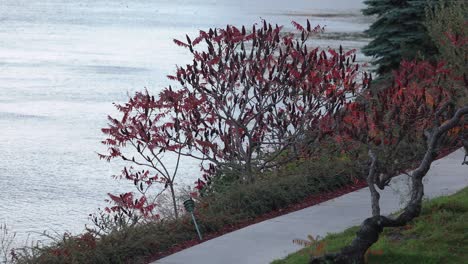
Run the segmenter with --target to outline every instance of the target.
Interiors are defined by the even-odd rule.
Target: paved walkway
[[[179,252],[152,263],[154,264],[265,264],[299,250],[300,246],[293,244],[292,239],[305,239],[308,234],[323,236],[331,232],[339,232],[351,226],[360,224],[363,220],[371,214],[370,203],[370,194],[367,187],[317,205],[255,224],[219,237]],[[430,198],[452,194],[468,185],[468,165],[461,165],[464,155],[463,150],[460,149],[444,158],[434,162],[428,174],[425,178],[425,197]],[[396,211],[404,205],[404,197],[408,190],[408,177],[403,175],[392,179],[390,187],[383,191],[381,201],[382,214],[388,214]]]

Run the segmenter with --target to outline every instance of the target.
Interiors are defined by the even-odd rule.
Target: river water
[[[112,179],[111,175],[118,173],[122,164],[100,161],[96,153],[105,150],[99,143],[104,137],[99,130],[107,124],[106,116],[115,112],[111,102],[125,102],[129,93],[147,88],[153,93],[170,83],[164,76],[173,72],[175,65],[190,61],[189,53],[173,44],[172,38],[184,39],[186,33],[193,36],[198,30],[216,26],[223,27],[227,24],[249,26],[263,18],[272,23],[292,28],[290,21],[295,20],[304,24],[308,17],[312,23],[326,26],[327,34],[314,42],[322,47],[342,45],[346,48],[361,48],[367,41],[361,34],[371,22],[359,13],[363,5],[361,0],[237,0],[126,0],[0,0],[0,223],[5,223],[16,232],[19,240],[43,238],[38,234],[45,230],[60,233],[67,231],[74,233],[81,232],[88,221],[88,214],[105,205],[106,194],[133,190],[128,183]],[[191,185],[199,175],[198,163],[186,159],[180,169],[179,186]]]

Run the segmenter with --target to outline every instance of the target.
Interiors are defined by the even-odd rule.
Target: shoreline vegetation
[[[305,164],[305,168],[294,168],[294,176],[292,171],[286,171],[275,176],[276,183],[260,180],[247,188],[243,186],[231,186],[231,191],[224,192],[222,197],[215,196],[197,199],[197,206],[195,214],[204,238],[202,242],[256,223],[262,221],[307,207],[364,187],[365,183],[361,181],[351,182],[349,176],[337,175],[330,177],[323,175],[335,171],[341,171],[333,168],[325,168],[321,169],[322,176],[318,176],[316,171],[313,176]],[[199,243],[192,222],[188,215],[184,214],[179,219],[165,220],[124,228],[96,239],[89,232],[75,237],[71,236],[57,237],[56,241],[48,246],[28,249],[29,255],[16,263],[147,263],[163,257]],[[240,204],[228,204],[234,202]]]
[[[362,51],[379,59],[373,62],[379,74],[377,80],[356,61],[356,50],[310,47],[307,40],[323,32],[323,28],[291,22],[299,34],[281,33],[282,27],[270,25],[264,20],[248,29],[231,26],[200,31],[198,36],[181,40],[174,39],[174,43],[193,54],[193,63],[177,67],[173,74],[166,77],[175,84],[165,88],[156,96],[147,91],[137,92],[126,104],[116,105],[118,117],[108,116],[108,126],[102,129],[107,152],[98,156],[105,161],[122,160],[126,163],[118,177],[133,183],[136,190],[120,194],[109,194],[109,207],[90,217],[94,225],[78,236],[60,235],[51,245],[35,245],[11,250],[10,235],[5,231],[2,239],[2,255],[16,264],[95,263],[146,263],[199,243],[190,215],[181,208],[181,201],[194,200],[196,220],[206,240],[263,220],[301,209],[367,186],[371,193],[372,215],[364,221],[355,236],[345,232],[348,245],[337,253],[324,252],[323,242],[310,236],[314,258],[304,260],[309,263],[365,263],[373,249],[384,253],[379,243],[385,243],[386,236],[401,236],[402,230],[413,223],[446,213],[443,208],[464,213],[464,205],[447,205],[421,207],[424,191],[423,181],[433,161],[462,146],[468,151],[468,127],[465,122],[468,115],[466,70],[457,53],[466,52],[467,41],[464,27],[450,27],[454,32],[433,25],[435,36],[443,36],[446,45],[437,49],[432,41],[420,45],[418,39],[431,40],[422,27],[424,12],[431,12],[428,5],[413,5],[392,7],[413,22],[413,28],[390,24],[398,30],[391,37],[405,42],[413,53],[407,59],[402,51],[389,50],[388,43],[380,41],[389,33],[372,27],[368,32],[374,38]],[[396,217],[380,215],[380,191],[386,188],[393,177],[403,172],[411,178],[410,198],[405,208]],[[178,196],[174,189],[180,159],[183,155],[201,161],[203,176],[195,183],[197,191]],[[363,14],[395,19],[394,14],[379,6],[383,2],[369,0]],[[169,196],[169,214],[165,218],[158,214],[157,198],[165,191]],[[161,160],[165,153],[176,154],[177,160],[175,168],[171,168]],[[414,42],[428,57],[418,61],[414,54]],[[379,241],[379,235],[390,227],[394,230]],[[455,24],[463,24],[463,14],[459,15]],[[434,9],[441,13],[446,8],[442,5]],[[414,34],[419,38],[405,38],[406,34]],[[354,37],[351,33],[334,37]],[[375,242],[377,248],[369,249]]]

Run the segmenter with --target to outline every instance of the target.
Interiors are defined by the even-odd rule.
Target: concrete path
[[[310,234],[316,236],[324,236],[328,233],[339,232],[351,226],[360,224],[363,220],[371,214],[370,203],[370,194],[368,188],[359,190],[311,207],[258,223],[205,242],[152,263],[154,264],[265,264],[283,257],[300,249],[298,245],[292,243],[292,239],[304,239]],[[444,158],[434,162],[428,174],[425,178],[425,197],[430,198],[452,194],[468,185],[468,165],[461,165],[465,153],[460,149]],[[382,192],[381,205],[382,214],[388,214],[399,210],[404,204],[404,200],[408,191],[408,176],[402,175],[393,179],[389,188]]]

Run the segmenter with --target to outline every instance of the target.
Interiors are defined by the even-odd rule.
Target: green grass
[[[468,187],[455,194],[450,196],[437,198],[424,203],[422,214],[408,225],[400,228],[386,228],[378,242],[371,247],[368,256],[368,263],[392,263],[409,264],[422,263],[426,264],[435,263],[468,263]],[[341,233],[328,235],[322,240],[323,250],[317,248],[317,244],[305,248],[289,256],[285,259],[275,261],[271,264],[296,264],[307,263],[311,256],[328,252],[335,252],[346,245],[353,239],[358,227],[353,227]]]

